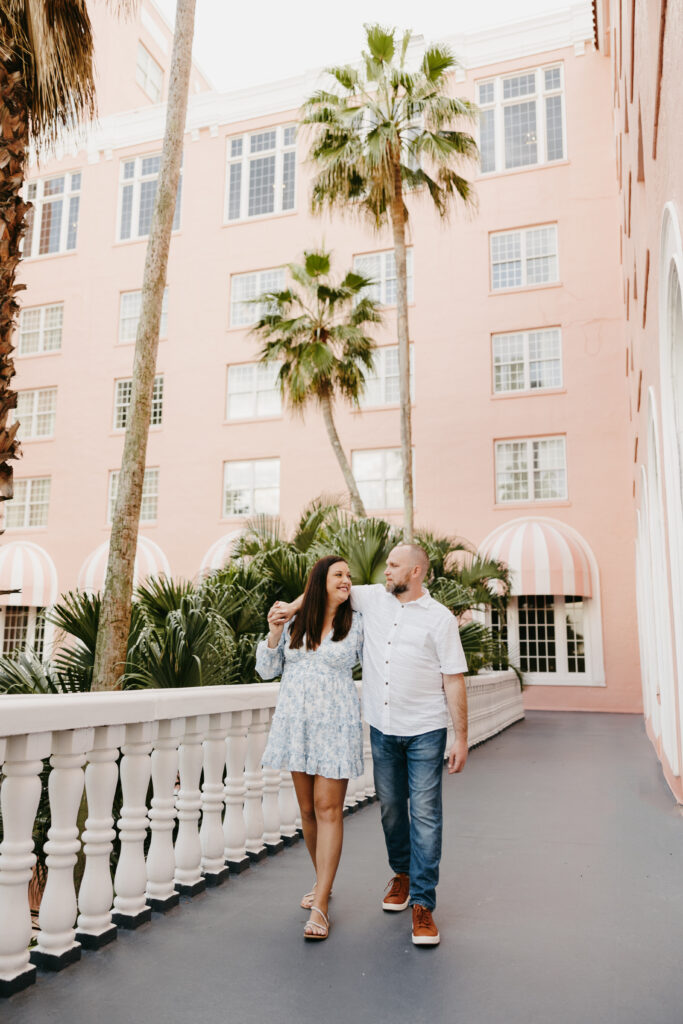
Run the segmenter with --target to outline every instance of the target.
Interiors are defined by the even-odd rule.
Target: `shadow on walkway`
[[[443,938],[440,948],[416,948],[410,942],[410,914],[384,914],[378,906],[388,875],[377,804],[347,818],[344,855],[331,906],[333,925],[328,942],[307,945],[301,937],[306,914],[297,906],[300,895],[310,887],[311,871],[302,843],[160,917],[97,953],[84,952],[81,962],[58,975],[40,974],[35,986],[0,1005],[0,1020],[9,1024],[223,1024],[413,1024],[679,1024],[683,1019],[683,989],[679,951],[683,945],[683,823],[637,716],[532,712],[525,720],[471,752],[464,774],[444,779],[446,812],[444,851],[436,917]]]

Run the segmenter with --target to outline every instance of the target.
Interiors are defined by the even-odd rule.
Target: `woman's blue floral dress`
[[[305,646],[295,650],[289,648],[290,624],[286,625],[277,648],[269,649],[265,639],[258,644],[256,656],[256,669],[263,679],[271,679],[281,674],[280,693],[262,763],[266,768],[291,770],[336,779],[354,778],[363,774],[363,742],[360,703],[356,685],[352,677],[353,666],[362,658],[363,628],[361,614],[354,611],[352,625],[345,639],[335,642],[330,632],[315,651],[308,651]]]

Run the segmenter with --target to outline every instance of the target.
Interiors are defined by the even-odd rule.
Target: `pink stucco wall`
[[[477,214],[460,212],[443,225],[421,197],[411,203],[415,298],[409,317],[415,349],[414,441],[417,525],[464,536],[477,545],[498,525],[524,515],[552,516],[575,528],[594,552],[599,566],[606,687],[533,686],[525,692],[528,707],[639,712],[641,697],[634,600],[632,472],[624,378],[625,335],[619,248],[620,204],[615,172],[611,66],[602,54],[568,45],[470,69],[454,90],[474,100],[476,79],[560,60],[564,64],[568,158],[556,165],[492,175],[477,181]],[[257,346],[246,330],[228,328],[230,274],[282,265],[317,243],[332,247],[339,270],[348,267],[355,253],[391,248],[390,235],[376,236],[353,220],[314,218],[307,212],[308,173],[299,144],[296,212],[263,220],[223,225],[227,135],[296,120],[296,108],[283,110],[273,87],[273,112],[216,122],[213,114],[187,134],[184,158],[181,228],[173,237],[169,266],[169,337],[160,343],[158,369],[165,374],[164,423],[150,432],[148,466],[160,466],[159,517],[154,525],[141,524],[141,532],[161,544],[175,574],[193,578],[209,545],[242,522],[221,517],[223,461],[279,455],[281,462],[281,518],[291,526],[305,503],[316,495],[343,491],[343,482],[318,414],[238,423],[225,423],[226,365],[256,360]],[[29,537],[47,549],[58,567],[60,589],[74,588],[83,559],[109,535],[106,518],[108,472],[119,466],[123,438],[112,431],[114,379],[131,374],[133,346],[117,344],[119,292],[140,287],[146,242],[115,242],[119,164],[124,155],[159,151],[158,141],[102,149],[89,164],[82,152],[41,168],[42,173],[74,168],[84,172],[77,253],[32,259],[22,266],[28,305],[64,300],[64,342],[59,354],[17,359],[18,388],[58,385],[57,425],[54,440],[28,443],[16,477],[50,474],[53,480],[49,524],[45,530],[11,531],[12,537]],[[495,505],[494,442],[498,439],[554,434],[567,434],[568,501]],[[491,333],[561,325],[565,384],[559,392],[502,398],[491,396]],[[489,291],[489,232],[546,223],[558,223],[560,283],[497,295]],[[362,412],[338,409],[338,428],[346,450],[399,446],[397,408],[386,408]],[[391,308],[378,343],[395,343]],[[232,97],[226,109],[239,109],[240,97]]]

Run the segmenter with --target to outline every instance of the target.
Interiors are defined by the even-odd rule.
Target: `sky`
[[[237,5],[225,0],[197,0],[194,57],[218,91],[228,91],[281,79],[329,64],[350,62],[356,59],[362,47],[364,22],[377,22],[402,29],[409,28],[431,43],[457,33],[489,28],[523,18],[568,7],[568,0],[502,0],[481,0],[467,4],[450,0],[346,0],[338,6],[325,0],[243,0]],[[154,0],[172,22],[176,0]]]

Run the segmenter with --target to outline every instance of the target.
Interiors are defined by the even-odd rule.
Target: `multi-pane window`
[[[500,626],[500,616],[489,612],[489,622],[496,635],[507,643],[509,659],[534,681],[533,676],[544,676],[543,682],[554,682],[553,676],[559,682],[584,684],[588,673],[588,658],[585,630],[586,599],[580,596],[542,595],[522,595],[511,598],[507,611],[504,633]]]
[[[118,240],[143,238],[149,235],[155,203],[161,160],[160,154],[132,158],[122,161],[120,174],[119,225]],[[180,218],[182,183],[182,167],[179,179],[173,224],[173,231],[180,227]]]
[[[143,482],[140,515],[140,522],[147,522],[157,520],[159,477],[159,467],[145,468]],[[109,475],[108,514],[108,523],[112,524],[118,491],[119,471],[111,471]]]
[[[397,298],[395,256],[393,249],[379,252],[356,255],[353,261],[353,267],[356,272],[364,277],[372,279],[374,283],[366,292],[367,297],[380,304],[390,306],[396,304]],[[414,302],[413,267],[413,249],[409,247],[406,251],[407,297],[409,303]]]
[[[130,379],[120,379],[115,382],[114,421],[114,430],[124,430],[127,425],[128,413],[132,396],[132,378]],[[152,403],[150,421],[150,426],[158,426],[162,424],[163,408],[164,378],[162,374],[157,374],[154,379]]]
[[[144,45],[140,42],[138,46],[136,66],[136,81],[141,87],[154,104],[161,101],[163,85],[163,69],[151,55]]]
[[[2,655],[5,656],[31,648],[39,659],[43,657],[45,633],[45,609],[40,607],[26,606],[15,606],[9,605],[4,608],[1,615],[2,627]]]
[[[15,479],[14,484],[14,496],[12,500],[4,503],[5,515],[5,528],[10,529],[20,529],[38,527],[43,527],[47,526],[51,481],[50,477]]]
[[[296,170],[296,126],[286,125],[259,132],[227,139],[227,171],[225,220],[231,221],[289,211],[295,208]]]
[[[495,447],[496,501],[500,503],[510,502],[562,500],[567,498],[566,448],[564,436],[540,439],[522,439],[496,442]]]
[[[223,516],[244,516],[258,514],[277,515],[279,511],[280,485],[280,458],[225,462],[224,467],[223,508]]]
[[[57,388],[45,388],[18,392],[15,419],[20,422],[19,434],[20,440],[27,440],[52,437],[54,432],[56,409]]]
[[[23,242],[23,254],[25,258],[41,255],[61,253],[76,250],[81,184],[81,172],[70,172],[57,176],[30,182],[26,186],[26,197],[32,204],[26,215],[26,230]]]
[[[584,599],[580,596],[564,596],[564,619],[566,630],[567,652],[567,670],[571,673],[582,673],[586,671],[585,633],[584,620]]]
[[[492,234],[490,238],[491,280],[492,290],[531,287],[535,285],[558,282],[559,278],[557,247],[557,226],[552,224],[538,227]]]
[[[228,367],[226,419],[231,420],[278,416],[281,412],[281,396],[278,384],[279,363],[262,364],[257,363],[235,365]]]
[[[559,328],[552,328],[532,331],[493,335],[492,340],[493,372],[493,392],[497,393],[558,388],[562,386],[561,334]]]
[[[366,408],[398,404],[400,399],[399,388],[399,371],[398,346],[377,347],[373,354],[374,367],[372,371],[366,371],[366,382],[364,391],[360,401],[361,408]],[[414,351],[412,343],[409,350],[410,356],[410,379],[411,399],[414,399]]]
[[[130,291],[121,293],[120,300],[119,323],[119,342],[135,342],[141,309],[142,291]],[[168,327],[168,286],[164,288],[160,324],[160,338],[166,338]]]
[[[519,654],[520,668],[522,672],[557,672],[554,597],[545,595],[528,595],[519,597],[517,603],[518,609]]]
[[[376,449],[356,451],[352,453],[352,470],[361,498],[366,509],[396,509],[403,506],[402,458],[400,449]]]
[[[230,327],[253,325],[267,310],[267,305],[252,301],[261,294],[281,291],[285,288],[286,280],[286,273],[284,268],[276,268],[241,274],[231,275],[230,292]]]
[[[564,122],[563,69],[559,66],[538,68],[513,75],[503,76],[478,83],[477,99],[480,110],[480,136],[481,172],[486,173],[542,164],[564,159],[566,155]]]
[[[29,355],[60,350],[62,341],[63,313],[63,303],[27,308],[22,310],[19,322],[19,330],[18,355]]]

